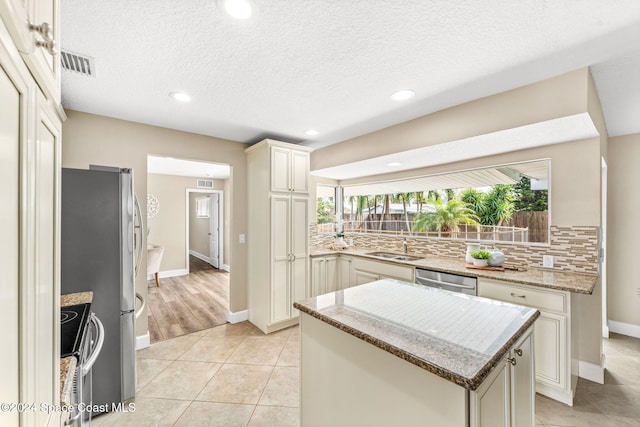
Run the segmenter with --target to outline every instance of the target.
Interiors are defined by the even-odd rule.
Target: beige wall
[[[154,195],[158,198],[160,206],[159,212],[155,217],[148,220],[148,242],[163,246],[165,250],[160,271],[163,272],[187,269],[186,260],[186,199],[187,189],[197,190],[196,185],[197,178],[179,176],[155,174],[147,174],[147,192]],[[190,219],[189,242],[190,246],[197,245],[200,249],[204,248],[205,252],[197,251],[204,255],[209,256],[208,241],[208,219],[196,218],[195,208],[188,210],[192,215]],[[199,233],[190,234],[193,225],[197,226],[202,225],[206,228],[202,237],[203,243],[198,240]],[[222,189],[222,181],[214,179],[214,189]],[[198,196],[206,196],[210,193],[190,193],[191,197]]]
[[[606,132],[598,98],[588,68],[583,68],[554,78],[454,107],[314,151],[311,156],[311,170],[315,170],[392,153],[464,138],[586,112],[590,114],[598,130]],[[530,149],[416,170],[357,180],[341,181],[343,185],[359,182],[406,176],[435,173],[545,158],[551,158],[551,224],[557,226],[601,226],[601,152],[606,149],[606,136]],[[580,330],[580,359],[595,364],[600,364],[601,348],[601,320],[602,314],[600,288],[592,296],[578,297]]]
[[[637,263],[638,245],[640,241],[640,167],[638,163],[640,156],[640,134],[609,138],[608,157],[608,242],[606,255],[608,262],[607,270],[608,302],[608,319],[640,327],[640,283],[638,279]]]
[[[421,147],[502,130],[585,112],[587,111],[587,88],[589,77],[588,68],[583,68],[554,78],[460,105],[327,147],[314,151],[311,157],[311,170],[318,169]]]
[[[139,196],[143,210],[146,210],[147,176],[147,155],[151,154],[203,161],[226,163],[231,165],[231,172],[229,198],[231,235],[236,236],[246,232],[246,159],[244,151],[246,144],[105,117],[67,110],[68,120],[63,124],[62,167],[87,168],[89,164],[99,164],[133,168],[135,172],[135,192]],[[238,238],[231,238],[230,255],[226,262],[231,265],[230,284],[230,311],[235,312],[247,309],[246,262],[246,246],[238,243]],[[145,297],[147,293],[146,275],[140,274],[136,281],[136,290]],[[144,335],[148,331],[147,316],[142,315],[138,320],[136,327],[137,335]],[[141,267],[146,272],[146,258]]]

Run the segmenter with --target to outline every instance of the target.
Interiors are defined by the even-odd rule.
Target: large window
[[[343,219],[345,232],[374,233],[456,239],[490,241],[506,241],[528,243],[549,243],[549,159],[530,162],[505,165],[390,181],[344,186],[344,200]],[[328,225],[326,230],[319,228],[319,231],[334,231]]]
[[[318,230],[320,232],[329,232],[333,233],[335,230],[336,215],[335,208],[335,187],[319,184],[316,188],[317,203],[316,207]]]

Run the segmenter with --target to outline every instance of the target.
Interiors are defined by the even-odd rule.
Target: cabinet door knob
[[[30,31],[34,31],[41,35],[43,40],[39,40],[35,42],[36,46],[40,47],[44,47],[48,52],[52,56],[56,54],[57,52],[55,48],[56,43],[53,37],[53,30],[51,25],[46,22],[41,23],[43,24],[37,25],[28,23],[28,27]]]
[[[510,294],[512,297],[524,299],[526,298],[526,295],[518,295],[512,292]]]
[[[519,349],[515,349],[514,352],[516,355],[521,357],[523,354],[523,353],[522,349],[518,348]]]
[[[507,358],[508,362],[514,366],[516,366],[517,362],[518,361],[514,358]]]

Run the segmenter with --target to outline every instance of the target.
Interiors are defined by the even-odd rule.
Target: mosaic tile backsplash
[[[598,274],[598,226],[581,226],[561,227],[551,225],[551,241],[549,246],[537,245],[529,245],[501,242],[494,244],[505,254],[507,264],[539,268],[543,267],[542,261],[543,255],[554,255],[554,269],[564,271]],[[409,253],[427,256],[431,255],[449,257],[464,257],[466,250],[465,241],[406,236]],[[402,252],[402,236],[391,236],[369,233],[346,233],[344,240],[348,242],[353,241],[353,245],[360,250],[384,250]],[[310,227],[310,247],[330,248],[334,240],[334,235],[329,233],[318,233],[316,226],[312,223]],[[495,245],[487,243],[488,248]]]

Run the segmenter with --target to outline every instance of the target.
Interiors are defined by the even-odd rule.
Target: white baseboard
[[[139,350],[144,349],[150,347],[150,335],[148,331],[145,335],[140,336],[136,336],[136,350]]]
[[[162,271],[158,274],[159,278],[164,278],[180,276],[188,274],[187,269],[176,269],[178,270],[174,270]],[[148,276],[147,274],[147,280],[153,280],[155,279],[153,274],[149,274]]]
[[[605,355],[602,353],[600,365],[595,364],[588,362],[583,361],[579,361],[579,377],[601,384],[604,384],[605,359]]]
[[[573,406],[573,394],[571,391],[567,392],[562,391],[555,388],[539,382],[536,382],[536,393],[538,393],[563,403],[569,406]]]
[[[241,310],[243,311],[235,312],[228,312],[227,317],[227,321],[232,324],[239,323],[248,320],[248,310]]]
[[[211,264],[211,259],[208,257],[195,251],[191,250],[189,250],[189,254],[207,263]],[[229,272],[229,265],[225,264],[221,264],[218,269]]]
[[[189,250],[189,254],[207,263],[210,263],[210,259],[209,257],[202,254],[193,250]]]
[[[640,325],[631,324],[609,320],[608,323],[610,333],[611,332],[629,336],[637,338],[640,338]]]

